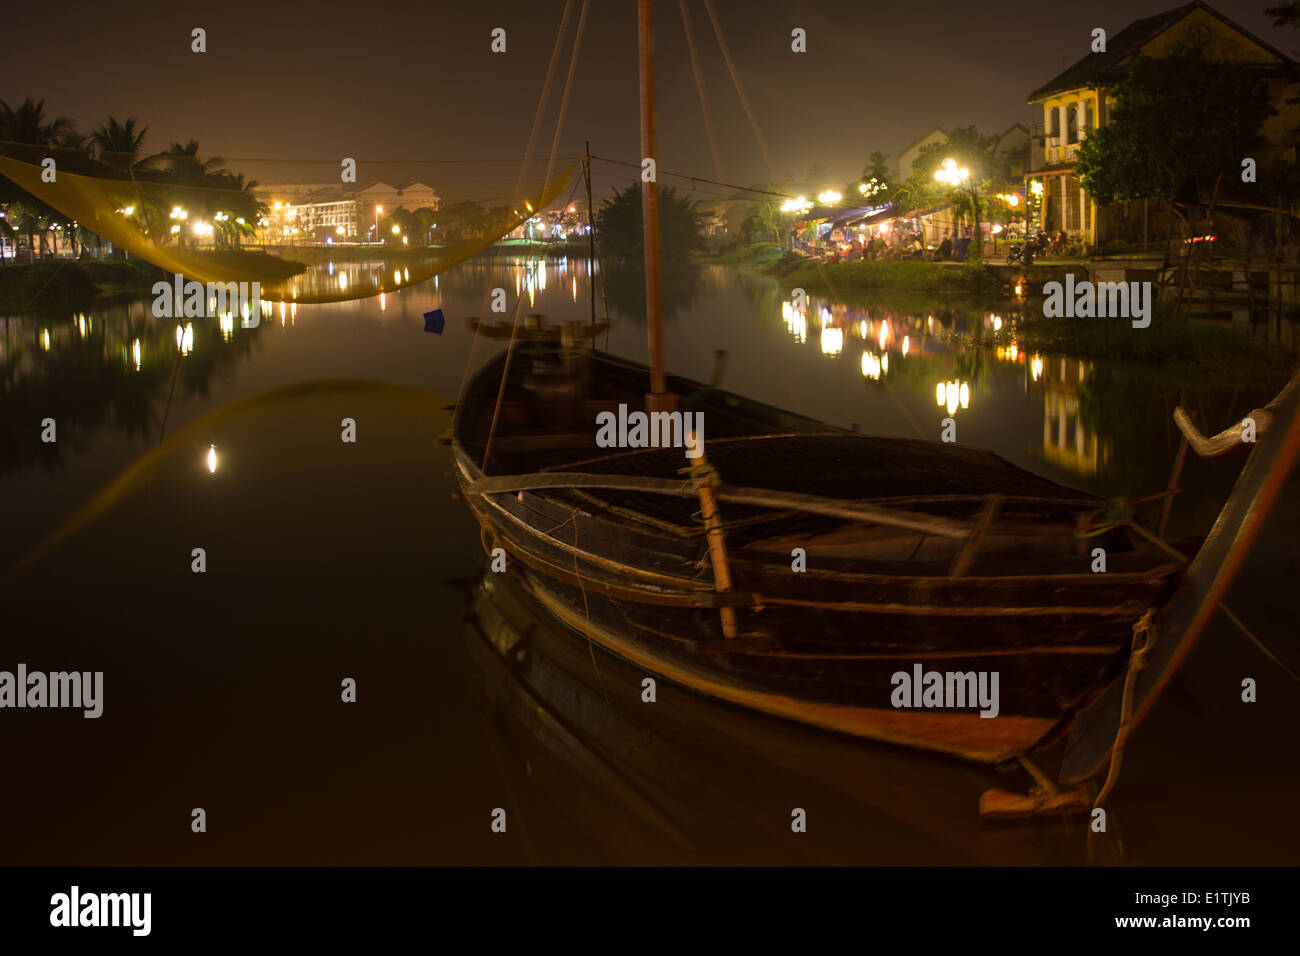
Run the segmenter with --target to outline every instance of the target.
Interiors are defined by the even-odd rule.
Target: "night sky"
[[[48,114],[72,117],[85,132],[107,115],[136,116],[149,125],[146,151],[196,137],[204,151],[264,182],[336,180],[341,156],[358,157],[360,181],[422,179],[450,198],[505,199],[519,172],[517,161],[523,154],[564,6],[561,0],[477,3],[164,3],[135,0],[128,4],[86,4],[73,12],[35,4],[10,4],[3,17],[6,40],[0,98],[15,105],[28,95],[45,99]],[[893,154],[932,127],[975,124],[989,132],[1041,119],[1024,101],[1026,94],[1085,53],[1092,27],[1103,26],[1113,35],[1133,20],[1172,7],[1170,0],[1095,0],[1086,4],[1001,0],[997,3],[715,0],[715,10],[772,157],[770,167],[739,104],[702,1],[689,0],[691,17],[726,182],[757,183],[789,175],[802,179],[814,163],[827,167],[836,188],[858,174],[872,149]],[[632,160],[639,158],[635,0],[592,0],[559,153],[579,155],[587,138],[596,155]],[[678,1],[659,0],[656,10],[661,169],[717,178],[692,77]],[[1214,7],[1290,55],[1300,46],[1300,31],[1274,29],[1262,11],[1271,0],[1222,0]],[[566,46],[533,155],[548,154],[569,54]],[[633,171],[597,164],[597,194],[632,178]],[[790,31],[798,25],[808,33],[808,53],[790,52]],[[508,53],[489,53],[490,30],[507,29]],[[208,53],[190,53],[190,29],[207,29]],[[695,198],[718,196],[718,190],[700,186]]]

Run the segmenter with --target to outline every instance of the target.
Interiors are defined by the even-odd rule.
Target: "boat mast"
[[[659,214],[655,125],[654,80],[653,0],[638,0],[638,15],[641,147],[643,158],[655,160],[655,171],[646,182],[643,169],[642,196],[643,227],[649,360],[651,371],[651,394],[646,397],[649,410],[673,410],[675,398],[667,393],[664,369],[662,315]]]
[[[677,396],[667,391],[664,366],[663,347],[659,216],[654,104],[653,33],[653,0],[638,0],[638,17],[641,141],[643,159],[655,160],[654,172],[647,182],[643,166],[642,200],[649,356],[651,375],[651,392],[646,397],[647,412],[676,412]],[[721,595],[733,590],[721,517],[718,511],[714,485],[715,474],[709,464],[701,446],[691,471],[704,520],[716,591]],[[724,604],[719,608],[724,639],[733,639],[739,634],[736,608]]]

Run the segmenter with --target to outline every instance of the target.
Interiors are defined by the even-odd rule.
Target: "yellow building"
[[[1300,71],[1294,61],[1200,0],[1134,22],[1115,35],[1107,34],[1106,53],[1090,53],[1028,96],[1030,105],[1042,104],[1044,117],[1041,129],[1036,129],[1030,176],[1043,182],[1043,203],[1038,226],[1053,234],[1062,229],[1091,247],[1107,239],[1106,217],[1088,197],[1075,170],[1079,147],[1090,132],[1104,125],[1114,104],[1112,91],[1136,56],[1162,57],[1182,42],[1200,45],[1209,59],[1249,64],[1268,82],[1270,97],[1277,114],[1265,122],[1262,133],[1268,146],[1259,157],[1261,167],[1276,159],[1293,158],[1293,150],[1288,151],[1289,134],[1300,122],[1300,114],[1290,100],[1300,96]]]

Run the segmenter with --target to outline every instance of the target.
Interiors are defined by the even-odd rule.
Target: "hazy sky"
[[[86,130],[107,115],[136,116],[149,125],[146,149],[190,138],[262,181],[335,181],[344,155],[359,159],[359,180],[420,178],[447,196],[505,197],[515,182],[565,4],[562,0],[463,2],[170,3],[136,1],[55,6],[13,3],[5,10],[0,99],[45,98],[48,112],[73,118]],[[991,131],[1042,118],[1024,103],[1026,94],[1087,52],[1090,30],[1101,25],[1113,35],[1133,20],[1171,7],[1169,0],[1028,0],[892,2],[888,0],[714,0],[713,6],[772,158],[770,167],[741,108],[702,0],[687,2],[726,181],[749,184],[826,165],[836,186],[857,175],[872,149],[892,154],[933,126],[974,124]],[[578,155],[589,138],[593,154],[635,161],[639,157],[635,0],[591,0],[559,152]],[[692,75],[678,0],[657,0],[660,168],[717,178]],[[1214,7],[1290,55],[1300,46],[1300,31],[1274,29],[1261,10],[1274,0],[1223,0]],[[533,155],[548,155],[570,54],[566,44]],[[632,178],[632,171],[596,164],[597,194]],[[792,53],[789,38],[795,26],[807,30],[807,54]],[[207,53],[190,52],[190,30],[207,29]],[[507,30],[507,53],[488,51],[494,27]],[[574,0],[571,37],[582,0]],[[398,166],[379,164],[387,160],[420,160]],[[697,198],[717,194],[700,186]]]

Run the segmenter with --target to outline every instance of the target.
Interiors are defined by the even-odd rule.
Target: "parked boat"
[[[565,623],[628,660],[712,696],[831,729],[996,762],[1054,741],[1075,714],[1121,673],[1134,626],[1148,608],[1162,604],[1180,575],[1181,561],[1122,525],[1082,538],[1106,509],[1106,502],[1031,474],[991,453],[943,443],[857,435],[687,378],[667,378],[683,413],[701,413],[707,425],[707,472],[678,477],[692,462],[680,448],[604,449],[597,446],[597,416],[643,400],[650,378],[647,367],[540,335],[498,356],[474,376],[457,409],[452,450],[462,490],[494,547],[501,547],[539,600]],[[919,666],[927,673],[999,672],[998,719],[983,718],[973,698],[962,711],[893,707],[894,675]],[[721,515],[730,587],[718,588],[709,528],[700,518],[699,486],[710,486]],[[1090,571],[1095,547],[1106,549],[1107,572]],[[736,637],[726,637],[724,611],[734,615]]]
[[[1255,417],[1259,440],[1208,541],[1188,568],[1188,557],[1136,522],[1130,510],[1033,475],[991,453],[949,444],[858,435],[664,371],[659,282],[657,188],[652,180],[642,185],[650,366],[589,349],[596,325],[547,328],[538,316],[482,332],[510,343],[471,378],[458,403],[451,438],[458,482],[483,531],[484,544],[558,620],[634,665],[719,699],[832,730],[992,763],[1019,758],[1038,784],[1028,797],[990,790],[980,802],[986,816],[1078,812],[1094,801],[1081,783],[1110,771],[1097,803],[1112,787],[1126,738],[1146,713],[1220,605],[1300,451],[1300,377]],[[650,1],[639,0],[642,155],[655,156]],[[1082,714],[1059,775],[1076,789],[1063,792],[1027,758],[1059,741]],[[1184,415],[1177,424],[1197,454],[1243,448],[1251,440],[1243,428],[1204,440]],[[648,418],[638,437],[626,429],[629,409]],[[619,426],[616,451],[602,432],[615,419]]]
[[[713,701],[660,681],[652,705],[645,700],[644,671],[580,640],[525,592],[519,576],[488,572],[467,585],[463,642],[475,666],[498,748],[499,764],[517,794],[545,808],[528,819],[535,840],[560,839],[547,854],[569,862],[600,860],[640,865],[760,862],[764,864],[863,863],[892,865],[1005,863],[1058,865],[1081,860],[1082,848],[1074,838],[1024,841],[1014,829],[980,827],[968,812],[982,791],[1002,777],[993,768],[969,768],[954,776],[949,760],[833,734]],[[796,806],[810,808],[816,820],[798,839],[790,839],[790,812]],[[738,802],[738,786],[758,796]],[[583,834],[580,842],[565,839],[570,828]],[[829,825],[834,819],[854,822],[849,828]]]

